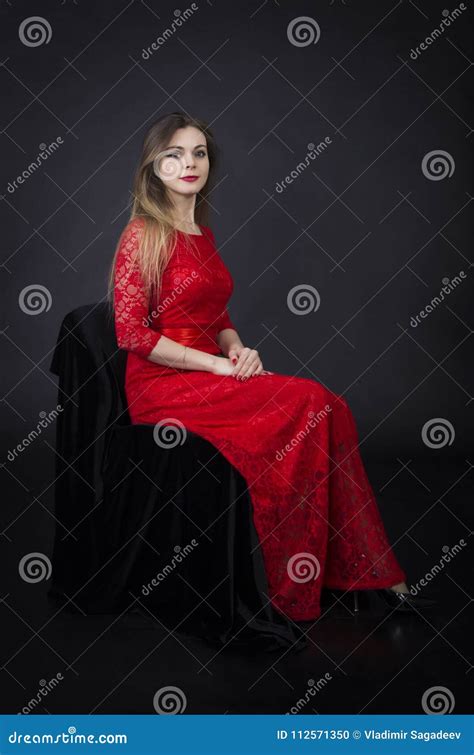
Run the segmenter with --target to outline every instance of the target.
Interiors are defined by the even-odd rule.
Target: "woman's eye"
[[[175,152],[173,153],[169,153],[165,154],[165,157],[172,157],[178,159],[182,157],[181,153]],[[202,157],[206,157],[207,152],[203,150],[199,150],[196,154],[197,156]]]

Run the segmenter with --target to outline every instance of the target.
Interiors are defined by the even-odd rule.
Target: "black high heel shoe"
[[[436,601],[425,597],[411,594],[410,592],[404,593],[388,588],[382,588],[372,591],[389,607],[399,612],[408,613],[416,613],[421,612],[436,605]],[[355,613],[359,612],[359,590],[353,591],[353,609]]]

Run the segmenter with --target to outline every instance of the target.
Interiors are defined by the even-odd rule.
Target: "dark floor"
[[[71,614],[48,604],[44,592],[25,590],[12,575],[1,609],[3,648],[1,683],[2,713],[18,713],[38,694],[42,700],[29,711],[39,713],[155,714],[154,696],[162,687],[174,687],[176,696],[186,701],[184,713],[333,713],[423,713],[422,696],[430,687],[444,687],[442,694],[454,703],[453,713],[473,713],[467,686],[472,679],[472,620],[470,613],[472,599],[469,519],[472,507],[473,469],[467,461],[459,460],[440,463],[412,460],[398,466],[370,463],[368,469],[394,549],[413,584],[417,582],[460,542],[461,547],[420,593],[438,600],[436,607],[424,615],[406,616],[390,615],[373,593],[355,615],[345,601],[328,606],[322,616],[308,627],[309,648],[299,653],[287,652],[245,654],[229,647],[221,652],[182,635],[169,636],[153,619],[137,614],[90,616]],[[59,680],[49,692],[50,682],[55,677]]]

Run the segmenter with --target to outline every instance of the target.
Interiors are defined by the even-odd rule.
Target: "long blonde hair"
[[[172,217],[173,204],[167,192],[165,183],[154,171],[154,160],[163,153],[177,129],[193,126],[202,132],[206,136],[209,165],[209,175],[206,184],[196,197],[195,220],[198,225],[208,225],[209,206],[207,198],[214,185],[217,162],[217,147],[212,132],[204,122],[179,112],[175,112],[161,117],[148,130],[144,138],[140,160],[135,174],[133,186],[133,199],[129,221],[140,216],[144,221],[139,238],[139,247],[136,258],[143,282],[146,295],[149,301],[153,293],[160,294],[162,275],[176,244],[177,236]],[[114,300],[114,284],[116,261],[125,228],[118,241],[109,271],[107,299],[113,312]],[[186,243],[195,245],[191,235],[185,235]]]

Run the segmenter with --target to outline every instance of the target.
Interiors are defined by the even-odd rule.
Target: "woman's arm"
[[[210,372],[214,372],[216,368],[216,359],[222,360],[222,358],[190,347],[185,347],[179,343],[162,335],[148,356],[149,360],[159,364],[182,369],[198,370]]]
[[[246,379],[254,375],[265,374],[273,374],[263,369],[263,365],[259,356],[258,351],[244,346],[229,316],[226,308],[217,321],[218,328],[220,329],[217,336],[217,342],[223,354],[231,360],[233,367],[231,374],[235,379]]]
[[[222,353],[227,357],[229,356],[229,352],[234,349],[241,349],[243,344],[233,323],[226,308],[219,318],[216,324],[217,326],[218,332],[216,340]]]
[[[223,354],[228,358],[230,350],[235,350],[243,348],[243,344],[237,332],[234,328],[225,328],[219,332],[216,339],[220,349]]]
[[[120,241],[115,270],[114,285],[114,308],[116,337],[119,348],[133,352],[155,363],[176,368],[207,371],[222,370],[223,365],[216,362],[216,358],[222,363],[222,358],[181,344],[168,338],[150,327],[149,318],[149,308],[136,258],[139,242],[140,224],[136,221],[132,220],[123,231]]]

